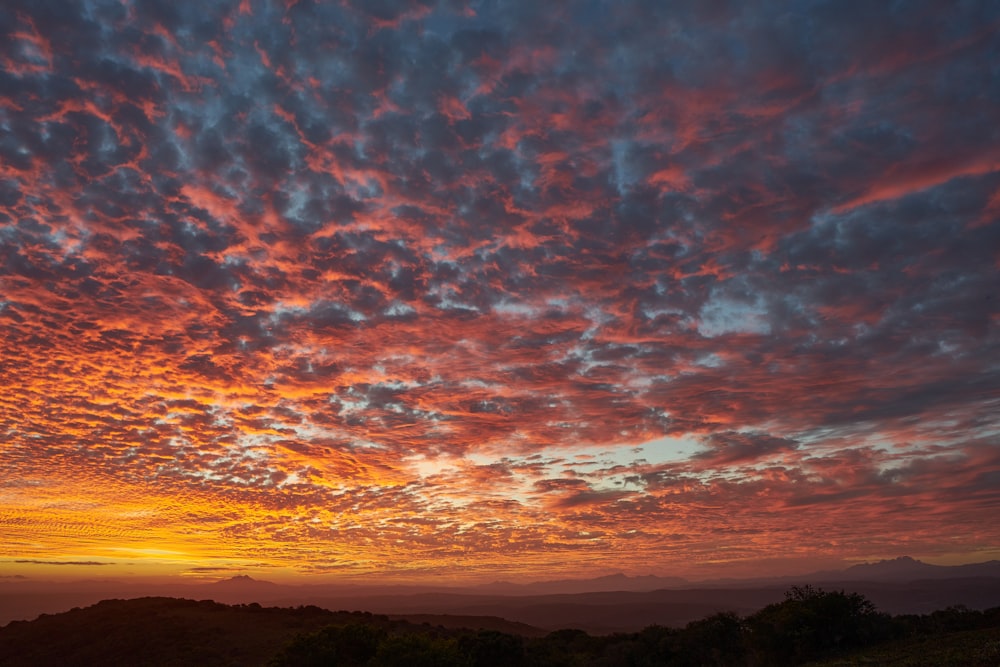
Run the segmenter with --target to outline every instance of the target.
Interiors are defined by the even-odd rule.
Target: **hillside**
[[[875,666],[894,667],[995,667],[1000,664],[1000,627],[960,631],[925,637],[920,636],[887,642],[841,657],[810,663],[805,667],[871,667]]]
[[[888,616],[860,594],[806,587],[790,588],[782,602],[772,603],[747,616],[717,612],[678,628],[651,625],[638,632],[593,636],[581,630],[563,629],[548,633],[493,617],[385,616],[359,612],[334,612],[314,607],[276,608],[165,598],[104,601],[94,606],[0,627],[0,667],[143,665],[158,667],[186,665],[266,665],[273,667],[340,664],[379,667],[564,667],[570,665],[604,667],[684,667],[706,665],[741,667],[813,665],[819,667],[864,665],[992,667],[1000,663],[1000,608],[983,611],[950,608],[923,615]]]
[[[263,665],[293,637],[331,625],[366,623],[390,630],[422,630],[439,620],[430,614],[411,621],[401,616],[393,618],[361,612],[335,612],[315,607],[280,608],[255,605],[226,605],[206,600],[202,601],[168,598],[141,598],[129,600],[106,600],[90,607],[53,615],[43,615],[33,621],[15,621],[0,629],[0,667],[52,665],[72,666],[103,665]],[[542,634],[534,628],[489,617],[464,619],[444,618],[440,625],[481,628],[512,633]]]
[[[183,581],[157,584],[104,580],[54,582],[24,578],[0,579],[0,626],[12,620],[30,620],[43,613],[52,614],[114,598],[167,597],[202,600],[207,599],[228,604],[258,604],[285,607],[313,605],[329,609],[352,609],[384,614],[418,614],[496,616],[547,629],[574,627],[597,633],[637,630],[651,624],[678,626],[717,611],[750,612],[779,599],[789,586],[808,583],[860,592],[888,613],[925,613],[950,606],[984,609],[1000,604],[1000,561],[954,566],[931,565],[905,556],[894,559],[856,565],[851,568],[772,578],[720,579],[692,582],[675,577],[610,575],[596,578],[515,583],[499,581],[477,586],[392,584],[358,581],[352,583],[292,584],[262,581],[243,574],[211,583]]]

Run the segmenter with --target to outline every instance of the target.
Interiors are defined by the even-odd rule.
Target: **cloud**
[[[982,450],[997,435],[997,200],[996,87],[986,63],[996,48],[996,10],[970,6],[944,12],[930,3],[902,13],[876,3],[821,6],[755,1],[738,10],[718,3],[274,3],[123,6],[88,2],[15,3],[0,15],[0,311],[2,347],[0,527],[26,556],[101,553],[102,545],[175,545],[187,565],[237,557],[302,570],[322,550],[339,571],[430,570],[432,561],[479,573],[501,561],[529,568],[548,562],[549,549],[593,550],[588,566],[620,569],[615,547],[671,568],[725,546],[750,559],[774,553],[867,555],[870,537],[834,530],[834,522],[871,527],[886,543],[938,552],[997,542],[994,528],[977,527],[998,464]],[[977,491],[956,499],[951,474]]]
[[[23,564],[45,565],[68,566],[110,566],[117,564],[113,562],[83,561],[51,561],[39,560],[22,559],[13,561],[14,563]]]
[[[708,449],[693,455],[692,460],[704,461],[715,465],[753,463],[769,457],[798,449],[799,443],[791,439],[776,437],[762,433],[716,432],[704,439]]]
[[[200,567],[193,567],[189,568],[184,572],[195,573],[204,573],[227,572],[239,572],[244,570],[244,568],[232,567],[198,566]]]

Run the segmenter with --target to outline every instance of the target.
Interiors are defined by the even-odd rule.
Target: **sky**
[[[767,573],[904,555],[953,564],[1000,558],[1000,5],[994,2],[522,0],[218,1],[7,0],[0,9],[0,575],[4,577],[253,576],[284,581],[353,580],[461,581],[582,577],[616,572],[686,576]]]

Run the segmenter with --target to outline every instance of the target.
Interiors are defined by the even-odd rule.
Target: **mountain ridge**
[[[395,613],[394,604],[404,604],[411,613],[480,614],[528,604],[605,603],[603,598],[585,600],[587,596],[623,595],[623,603],[653,602],[627,597],[643,593],[667,593],[671,604],[696,604],[698,593],[711,599],[734,600],[744,591],[767,590],[766,602],[779,601],[788,587],[808,584],[827,589],[870,590],[890,608],[906,610],[904,588],[924,590],[941,605],[981,603],[982,592],[1000,590],[1000,560],[954,566],[933,565],[905,556],[894,559],[856,564],[846,569],[770,578],[691,581],[677,577],[635,576],[617,573],[589,579],[566,579],[518,584],[500,581],[477,586],[417,585],[362,583],[287,584],[255,579],[246,573],[211,582],[164,584],[146,584],[117,581],[100,585],[101,581],[53,582],[26,579],[0,580],[0,625],[95,603],[103,599],[160,596],[213,600],[230,604],[315,604],[334,609],[354,608]],[[524,623],[544,619],[544,615],[524,617]],[[963,595],[948,597],[947,589],[961,590]],[[994,600],[1000,602],[1000,591]]]
[[[1000,559],[960,565],[935,565],[905,555],[894,558],[856,564],[839,570],[820,570],[798,575],[781,575],[762,577],[720,578],[693,580],[677,576],[645,575],[630,575],[618,572],[591,578],[543,580],[523,583],[502,580],[467,586],[404,584],[281,584],[244,575],[237,575],[199,586],[235,589],[244,588],[267,588],[304,591],[311,590],[354,592],[364,590],[378,590],[384,592],[417,593],[466,591],[476,593],[523,595],[602,592],[636,592],[672,589],[712,587],[719,585],[731,586],[807,582],[822,583],[860,581],[874,581],[901,582],[925,579],[978,578],[1000,578]]]

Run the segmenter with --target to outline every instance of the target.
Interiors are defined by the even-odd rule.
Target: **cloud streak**
[[[501,3],[408,2],[64,3],[11,3],[0,15],[0,384],[0,549],[30,557],[62,553],[116,558],[114,547],[172,561],[179,570],[261,563],[303,572],[484,575],[499,566],[524,575],[561,563],[574,572],[653,566],[665,572],[710,560],[976,554],[997,550],[1000,534],[984,519],[997,509],[1000,319],[998,306],[1000,145],[992,128],[1000,92],[990,68],[1000,13],[976,2],[945,13],[931,2],[897,10],[862,2],[816,7],[803,3]]]
[[[45,565],[68,566],[99,566],[116,565],[112,562],[82,561],[54,561],[34,560],[24,559],[22,560],[16,560],[12,562],[20,564]]]

